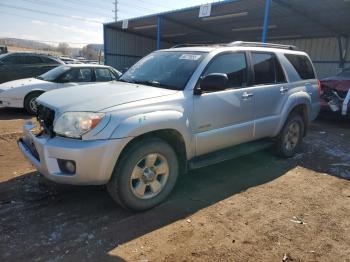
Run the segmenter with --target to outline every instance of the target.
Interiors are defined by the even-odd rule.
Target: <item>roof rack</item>
[[[171,48],[175,48],[188,47],[204,46],[211,46],[214,44],[207,44],[203,43],[201,44],[189,43],[185,43],[183,44],[179,44],[171,47]]]
[[[236,41],[235,41],[228,44],[226,45],[231,46],[237,46],[254,47],[260,47],[275,48],[282,49],[295,50],[299,49],[296,46],[292,45],[286,45],[269,43],[255,42]]]

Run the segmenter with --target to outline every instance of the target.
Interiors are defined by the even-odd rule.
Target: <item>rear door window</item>
[[[90,68],[74,68],[69,71],[62,76],[62,79],[68,82],[91,82],[92,80],[92,73]]]
[[[308,57],[307,57],[303,55],[285,54],[285,56],[293,66],[299,75],[301,79],[305,80],[310,79],[314,79],[315,77],[315,75],[311,62]]]
[[[228,78],[228,83],[227,88],[240,88],[247,85],[246,84],[247,66],[246,62],[246,58],[244,53],[230,53],[226,54],[223,54],[216,57],[214,59],[209,65],[205,71],[204,76],[214,73],[222,73],[227,74]]]
[[[48,64],[59,64],[59,62],[54,59],[47,57],[41,57],[41,61],[42,59],[43,63]]]
[[[108,70],[110,69],[104,68],[96,68],[95,71],[96,80],[97,82],[101,82],[112,81],[113,79],[113,78],[110,71]]]
[[[280,63],[275,54],[271,53],[254,53],[254,51],[251,55],[252,59],[252,63],[254,71],[254,78],[253,85],[264,85],[282,83],[286,83],[286,78],[284,72]]]
[[[254,80],[253,84],[256,85],[270,84],[274,84],[275,82],[275,74],[274,61],[274,57],[272,54],[258,53],[252,53],[252,62],[254,70]]]
[[[43,63],[39,56],[32,56],[28,55],[30,56],[25,56],[25,64],[41,64]]]

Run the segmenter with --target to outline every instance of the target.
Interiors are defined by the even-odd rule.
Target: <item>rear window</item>
[[[285,54],[285,56],[293,66],[299,75],[301,79],[305,80],[309,79],[313,79],[315,78],[315,74],[311,63],[307,56],[301,55]]]

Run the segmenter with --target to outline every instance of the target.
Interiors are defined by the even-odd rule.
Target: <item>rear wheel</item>
[[[290,157],[294,156],[299,149],[302,142],[305,127],[303,119],[300,115],[291,115],[287,120],[280,134],[277,139],[276,144],[276,149],[278,154],[283,157]]]
[[[36,101],[37,97],[41,95],[43,93],[41,92],[31,92],[33,93],[29,93],[25,98],[24,103],[24,109],[30,114],[35,115],[37,111],[37,105]]]
[[[170,193],[174,187],[179,173],[178,162],[177,156],[171,146],[161,139],[155,138],[150,138],[136,143],[127,148],[119,160],[111,179],[107,186],[108,191],[112,198],[124,207],[137,211],[149,209],[161,203]]]

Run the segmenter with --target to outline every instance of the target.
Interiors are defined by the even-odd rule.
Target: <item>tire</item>
[[[115,168],[111,179],[107,185],[107,189],[111,197],[123,207],[135,211],[140,211],[152,208],[164,201],[174,188],[178,177],[179,171],[178,159],[175,152],[171,146],[163,140],[156,138],[148,138],[135,143],[128,147],[119,160]]]
[[[294,156],[298,151],[302,142],[303,138],[304,131],[305,129],[304,122],[301,116],[296,114],[292,114],[294,115],[289,116],[278,137],[275,146],[276,151],[278,155],[285,158],[289,158]]]
[[[42,94],[44,92],[32,92],[27,95],[24,100],[24,109],[30,114],[35,115],[36,113],[36,109],[35,102],[36,98]]]

